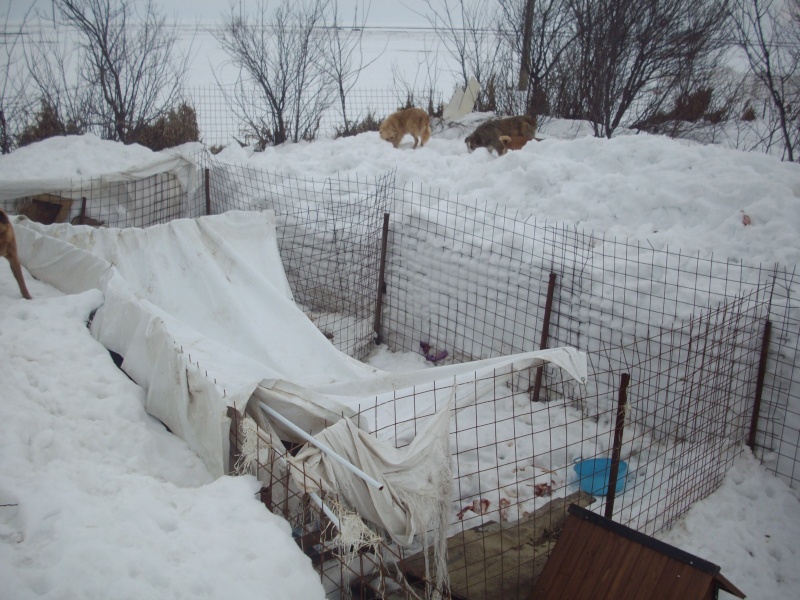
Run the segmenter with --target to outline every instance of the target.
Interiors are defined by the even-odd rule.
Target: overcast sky
[[[352,21],[355,5],[359,6],[359,15],[361,15],[365,6],[369,9],[367,26],[389,26],[424,27],[429,24],[423,15],[427,12],[427,0],[373,0],[364,2],[360,0],[338,0],[340,14],[346,22]],[[231,4],[238,6],[239,2],[227,2],[219,0],[155,0],[155,4],[163,10],[164,15],[170,18],[174,15],[183,24],[198,22],[205,24],[219,21],[221,16],[227,13]],[[18,20],[34,2],[39,10],[48,15],[52,14],[52,0],[10,0],[11,20]],[[241,0],[244,8],[256,6],[258,0]],[[277,6],[281,0],[269,0],[268,5]],[[3,18],[5,15],[5,9],[0,8]],[[432,0],[437,5],[442,0]]]

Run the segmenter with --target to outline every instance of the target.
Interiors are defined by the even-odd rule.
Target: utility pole
[[[529,73],[531,61],[531,43],[533,22],[534,6],[535,0],[526,0],[524,15],[523,33],[521,59],[519,78],[518,85],[518,90],[524,91],[528,89],[529,79]]]

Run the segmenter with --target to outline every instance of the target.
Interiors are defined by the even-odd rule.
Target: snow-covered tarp
[[[129,215],[146,213],[145,208],[153,203],[154,190],[158,189],[160,214],[187,215],[186,209],[187,193],[199,184],[198,170],[190,155],[198,148],[193,144],[157,152],[136,144],[126,145],[120,150],[120,144],[89,134],[82,136],[58,136],[18,150],[4,158],[0,175],[4,183],[0,188],[0,207],[6,206],[16,213],[25,199],[48,193],[73,202],[66,220],[81,213],[81,200],[85,197],[88,211],[84,216],[94,219],[112,227],[130,222]],[[54,164],[46,160],[50,155],[68,155],[70,159]],[[45,157],[44,162],[30,158],[32,153]],[[97,156],[108,157],[98,162]],[[142,184],[152,177],[152,182]]]
[[[468,406],[480,392],[478,382],[488,374],[510,378],[515,371],[550,361],[581,382],[586,380],[585,355],[566,347],[400,374],[381,371],[341,353],[294,303],[278,251],[274,213],[232,211],[222,215],[180,220],[147,228],[112,229],[60,224],[45,226],[20,217],[15,220],[20,256],[29,273],[69,294],[100,288],[105,298],[92,317],[91,332],[105,347],[124,357],[122,368],[146,391],[146,409],[191,445],[215,475],[228,473],[229,406],[242,414],[253,396],[305,430],[323,437],[334,449],[360,463],[359,467],[390,487],[398,473],[387,474],[381,465],[406,463],[410,473],[417,472],[436,455],[431,449],[446,447],[448,430],[441,414]],[[378,500],[374,513],[397,538],[410,540],[420,529],[403,514],[387,515]],[[319,476],[343,493],[361,494],[364,482],[344,482],[348,472],[322,473],[330,467],[323,465]],[[426,425],[418,431],[387,428],[394,421],[412,417],[444,422],[445,426]],[[393,441],[380,438],[388,430],[405,437],[399,458]],[[371,500],[349,497],[350,503],[368,511]],[[324,462],[310,447],[304,457],[308,464]],[[291,439],[291,433],[274,424],[282,439]],[[414,402],[400,403],[396,399],[414,396]],[[441,464],[429,465],[431,471],[441,471]],[[399,481],[410,481],[407,473]]]

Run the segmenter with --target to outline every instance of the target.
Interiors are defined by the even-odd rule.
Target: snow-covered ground
[[[34,301],[21,300],[10,270],[0,267],[0,374],[4,388],[0,411],[0,575],[9,598],[159,598],[252,596],[310,598],[323,595],[309,562],[292,543],[288,525],[267,512],[254,495],[259,486],[252,477],[212,479],[197,457],[142,410],[143,392],[115,367],[107,352],[92,339],[85,325],[91,311],[103,301],[98,292],[67,296],[25,273]],[[644,135],[620,136],[611,140],[590,138],[581,124],[553,120],[542,127],[542,140],[500,158],[481,150],[469,155],[463,142],[465,131],[454,127],[436,135],[426,147],[412,150],[410,137],[396,150],[372,132],[351,138],[283,146],[255,154],[232,145],[219,157],[269,171],[319,179],[339,175],[376,176],[396,167],[398,186],[414,183],[480,203],[499,203],[525,214],[614,236],[752,263],[797,265],[800,252],[800,167],[765,156]],[[732,468],[719,491],[695,505],[663,539],[722,566],[722,573],[752,598],[800,598],[800,573],[796,568],[800,546],[800,494],[769,474],[747,454]],[[85,137],[49,140],[0,158],[0,181],[15,180],[46,171],[50,177],[87,177],[128,167],[144,159],[150,151]],[[386,371],[419,368],[421,357],[380,353],[373,363]]]

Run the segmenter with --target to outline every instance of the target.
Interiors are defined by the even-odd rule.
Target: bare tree
[[[425,16],[442,44],[458,65],[460,82],[464,87],[468,84],[470,76],[474,76],[482,85],[481,97],[477,100],[480,107],[486,105],[486,89],[493,85],[498,75],[502,47],[498,39],[498,22],[490,0],[426,0],[428,10]]]
[[[78,134],[85,133],[97,120],[94,109],[96,91],[80,79],[82,58],[78,49],[64,29],[46,29],[42,27],[39,37],[26,42],[24,54],[28,73],[38,100],[38,112],[30,111],[25,130],[18,142],[23,145],[57,135]],[[98,125],[106,131],[110,130],[109,122],[100,120]]]
[[[31,15],[32,7],[25,12],[21,20],[14,25],[11,21],[12,3],[9,3],[4,18],[3,30],[5,33],[3,45],[3,55],[0,59],[0,74],[3,78],[0,82],[0,153],[7,154],[12,151],[15,125],[23,121],[26,108],[27,71],[23,67],[23,55],[20,49],[23,36]]]
[[[662,109],[665,103],[673,100],[679,85],[694,68],[708,69],[716,59],[727,29],[728,0],[568,0],[574,17],[577,53],[573,56],[578,96],[576,100],[583,117],[593,122],[595,135],[610,137],[626,118],[631,122],[640,121]]]
[[[797,80],[800,47],[800,0],[791,0],[788,4],[788,11],[783,11],[784,3],[771,0],[740,0],[734,11],[734,19],[737,35],[737,41],[747,57],[752,75],[760,82],[768,97],[771,110],[767,111],[768,120],[782,141],[785,158],[791,161],[800,159],[800,92],[800,84]],[[768,152],[771,144],[766,144]]]
[[[29,63],[43,98],[76,97],[68,91],[68,80],[72,75],[78,81],[71,86],[82,90],[80,100],[87,104],[80,109],[92,123],[104,128],[104,137],[128,143],[136,141],[137,131],[163,116],[179,102],[190,61],[191,48],[178,52],[178,24],[169,26],[152,1],[137,3],[124,0],[52,0],[58,15],[72,32],[77,34],[77,74],[67,74],[67,63],[53,52],[40,46],[29,54]],[[39,61],[43,57],[50,57],[46,64]]]
[[[531,114],[545,114],[550,112],[551,97],[557,96],[554,91],[555,83],[553,76],[563,56],[574,40],[576,34],[571,22],[572,16],[563,0],[498,0],[503,14],[503,25],[508,34],[508,38],[516,60],[519,66],[518,90],[526,92],[525,111]]]
[[[354,9],[353,19],[350,26],[346,26],[339,20],[338,2],[334,0],[330,6],[330,12],[325,18],[326,23],[323,55],[325,71],[335,87],[342,118],[343,126],[342,133],[349,134],[353,125],[348,117],[348,111],[347,102],[348,96],[356,84],[361,73],[381,56],[383,51],[365,64],[362,49],[362,41],[364,29],[369,10],[369,5],[361,3],[361,15],[359,20],[358,4]]]
[[[286,0],[270,13],[266,2],[260,0],[254,13],[247,15],[233,7],[215,37],[240,72],[233,98],[238,111],[262,145],[311,139],[316,135],[323,112],[331,105],[334,91],[323,54],[325,33],[320,27],[323,23],[327,0],[312,0],[304,3]]]

